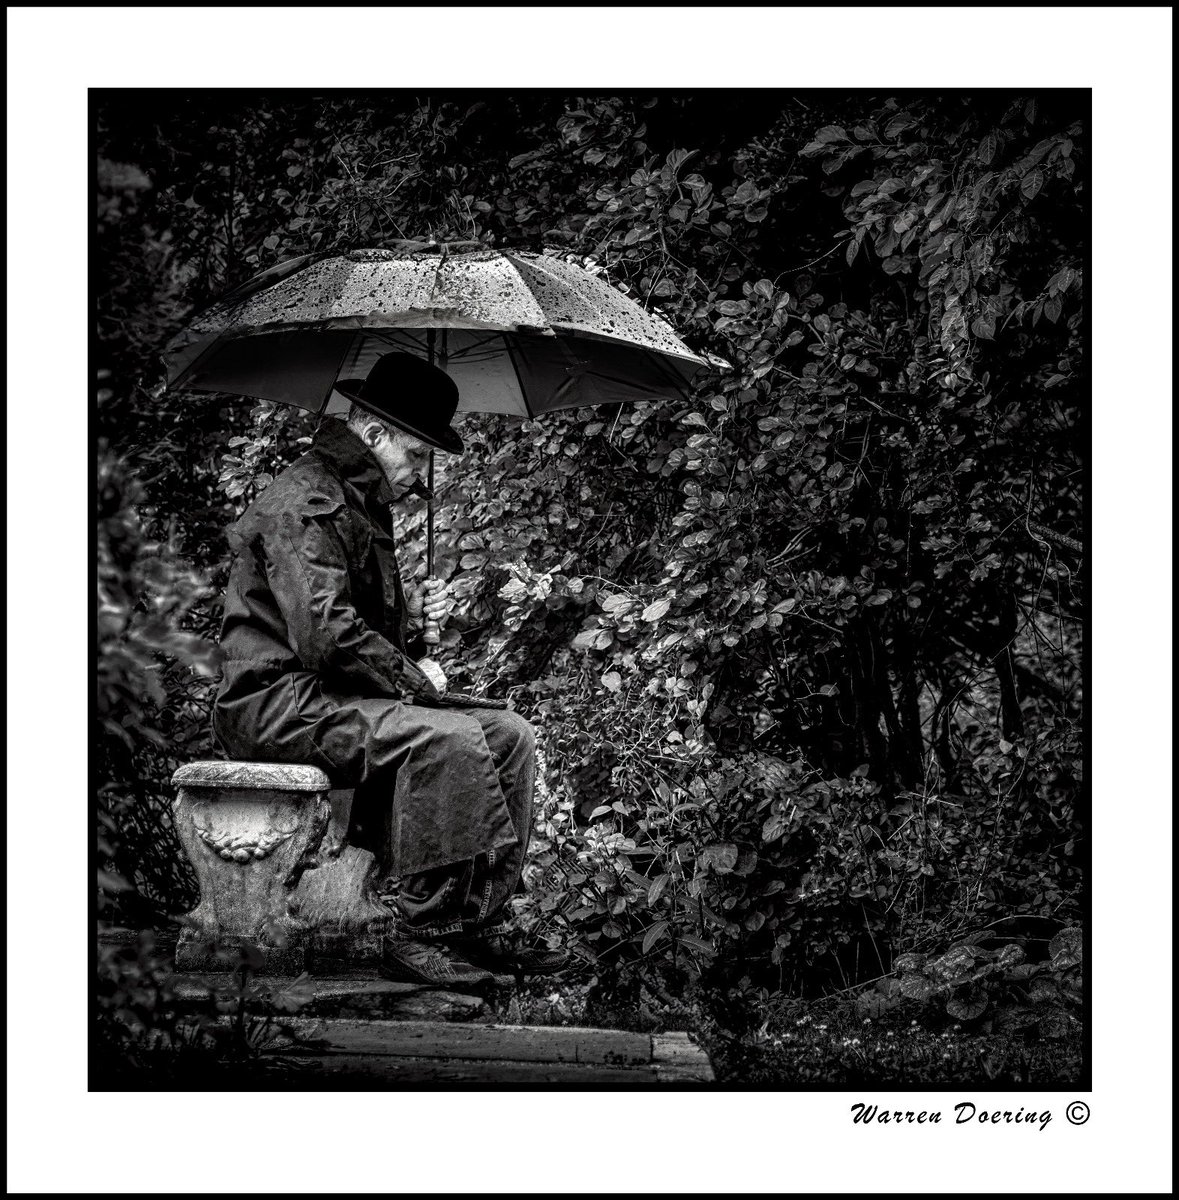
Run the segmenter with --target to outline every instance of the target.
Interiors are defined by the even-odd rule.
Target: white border
[[[1167,1191],[1170,1186],[1170,294],[1171,18],[1169,9],[408,8],[16,8],[8,8],[9,238],[8,532],[9,538],[9,1189],[17,1192],[246,1191],[706,1192]],[[655,90],[718,87],[1094,87],[1094,255],[1094,590],[1095,1086],[1092,1096],[1041,1095],[1057,1112],[1074,1097],[1090,1102],[1094,1116],[1082,1130],[1057,1119],[1048,1130],[851,1129],[844,1094],[583,1094],[125,1095],[84,1092],[90,950],[85,933],[90,832],[86,763],[92,577],[88,557],[90,448],[81,406],[88,395],[86,247],[91,218],[85,87],[308,86]],[[907,1095],[903,1107],[950,1106],[956,1094]]]

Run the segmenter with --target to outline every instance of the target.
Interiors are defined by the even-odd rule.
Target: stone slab
[[[458,1026],[428,1021],[318,1020],[299,1018],[285,1022],[299,1035],[317,1041],[317,1046],[286,1046],[266,1052],[266,1070],[258,1072],[258,1087],[307,1090],[381,1089],[431,1085],[450,1087],[494,1085],[525,1088],[556,1086],[595,1088],[659,1087],[670,1084],[706,1085],[714,1081],[707,1057],[685,1033],[650,1035],[587,1028],[475,1025]]]
[[[298,1018],[353,1018],[357,1019],[463,1021],[477,1017],[484,1009],[484,1001],[480,996],[429,988],[421,985],[359,975],[351,978],[306,979],[299,990],[309,996],[307,1003],[298,1010]],[[230,975],[221,973],[197,975],[176,974],[170,980],[179,1001],[197,1009],[207,998],[209,989],[229,991],[234,985]],[[291,982],[290,978],[260,975],[255,981],[279,987]]]
[[[446,1087],[486,1087],[490,1085],[527,1088],[561,1085],[582,1089],[616,1089],[639,1086],[659,1087],[651,1066],[627,1068],[541,1062],[522,1062],[502,1060],[465,1061],[343,1054],[333,1054],[308,1061],[309,1067],[296,1075],[299,1090],[346,1090],[358,1088],[378,1090],[427,1085]],[[292,1088],[290,1079],[279,1086],[284,1092]]]
[[[715,1077],[711,1063],[705,1051],[691,1039],[690,1035],[684,1032],[672,1032],[652,1035],[652,1063],[657,1081],[661,1083],[714,1083]]]
[[[648,1066],[653,1062],[651,1035],[623,1031],[568,1027],[541,1027],[477,1024],[453,1025],[427,1021],[331,1020],[327,1035],[336,1053],[456,1060],[503,1060],[519,1062],[586,1064],[623,1067]],[[302,1033],[310,1033],[315,1022],[295,1020],[290,1023]]]

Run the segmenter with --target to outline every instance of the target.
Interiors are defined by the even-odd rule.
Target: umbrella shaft
[[[434,486],[434,453],[432,449],[429,455],[427,488],[430,494],[427,503],[428,508],[427,537],[427,573],[429,577],[433,577],[434,563],[434,524],[433,520],[434,506],[433,490]]]
[[[434,502],[433,498],[434,480],[434,451],[430,450],[427,485],[430,495],[428,500],[427,523],[427,576],[433,578],[434,560]],[[436,351],[436,330],[427,329],[427,344],[428,360],[431,366],[438,365],[443,371],[447,369],[448,357],[446,343],[446,331],[442,330],[441,347]]]

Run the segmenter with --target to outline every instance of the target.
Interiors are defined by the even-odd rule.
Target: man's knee
[[[490,719],[484,727],[489,743],[494,740],[514,749],[518,747],[534,754],[536,746],[536,737],[534,728],[523,716],[511,710],[485,710]]]

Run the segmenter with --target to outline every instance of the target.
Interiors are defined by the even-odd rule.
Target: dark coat
[[[234,558],[227,590],[221,634],[223,677],[214,702],[213,732],[227,753],[237,759],[311,763],[324,769],[335,787],[386,787],[391,808],[390,839],[395,868],[404,874],[467,859],[517,840],[479,722],[464,712],[427,707],[435,691],[414,660],[389,504],[394,499],[380,468],[360,439],[339,420],[325,420],[308,453],[277,476],[228,532]]]

